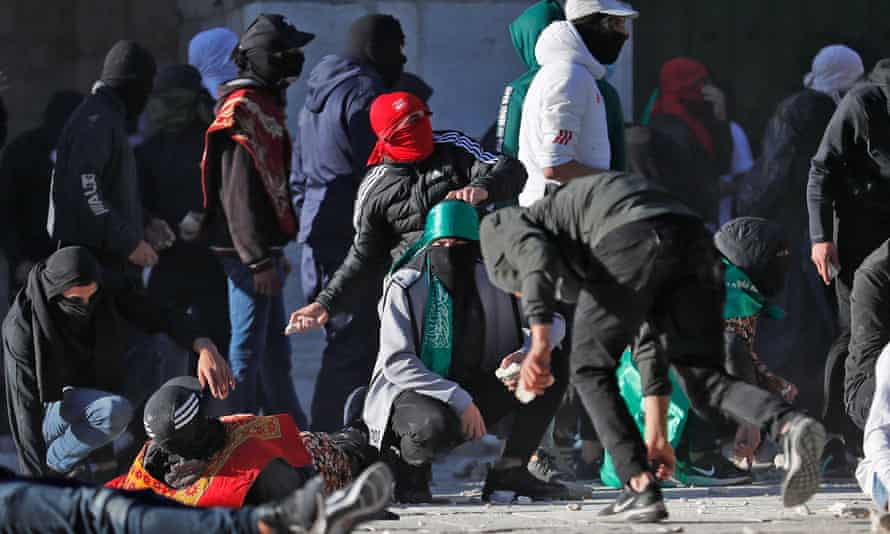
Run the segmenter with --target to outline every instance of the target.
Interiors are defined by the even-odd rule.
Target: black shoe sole
[[[365,470],[353,483],[342,500],[336,503],[336,511],[326,510],[326,523],[322,531],[328,534],[345,534],[351,531],[360,523],[375,519],[378,515],[392,500],[393,476],[389,468],[384,463],[377,463]],[[370,499],[363,503],[362,494],[370,495]]]
[[[753,481],[752,477],[748,475],[741,475],[734,477],[721,478],[709,477],[701,475],[687,475],[687,484],[703,487],[724,487],[738,485],[748,484]]]
[[[809,500],[819,487],[821,475],[821,459],[826,439],[826,433],[824,427],[818,422],[812,419],[808,419],[797,425],[792,426],[786,439],[790,440],[789,446],[785,447],[787,472],[782,485],[783,506],[788,507],[799,506]]]
[[[642,508],[637,508],[624,512],[608,515],[598,515],[596,519],[605,522],[654,523],[666,520],[669,516],[666,508],[663,502],[658,502]]]

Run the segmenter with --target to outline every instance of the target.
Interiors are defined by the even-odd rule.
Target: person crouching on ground
[[[377,459],[378,452],[369,446],[366,428],[360,423],[333,434],[301,432],[289,414],[264,416],[242,415],[225,416],[219,419],[208,417],[200,384],[192,377],[177,377],[164,384],[147,402],[143,421],[149,438],[127,473],[109,483],[110,487],[134,490],[147,488],[159,494],[188,505],[204,507],[217,506],[235,507],[263,504],[282,499],[304,485],[318,473],[324,481],[324,490],[328,495],[344,487]]]
[[[124,354],[126,349],[125,320],[151,333],[166,332],[182,347],[198,355],[197,374],[203,384],[207,384],[215,397],[225,398],[234,386],[233,375],[212,341],[196,334],[196,326],[187,315],[157,308],[142,293],[105,287],[97,261],[87,248],[66,246],[33,267],[25,287],[17,296],[2,328],[6,391],[11,429],[24,473],[33,476],[70,473],[80,466],[93,451],[110,443],[127,428],[134,411],[130,401],[117,393],[125,384]]]
[[[522,360],[523,320],[515,298],[494,288],[489,282],[480,258],[477,211],[468,203],[450,199],[435,206],[427,217],[423,237],[397,262],[386,284],[380,307],[381,326],[380,350],[364,406],[364,419],[369,428],[372,445],[381,449],[384,459],[394,467],[397,499],[403,502],[430,502],[430,463],[435,455],[484,436],[487,428],[509,414],[516,414],[502,457],[487,474],[482,498],[487,501],[493,491],[507,490],[536,499],[565,497],[566,486],[538,481],[528,471],[526,465],[558,407],[566,386],[566,366],[554,361],[556,383],[551,390],[527,404],[521,404],[495,375],[497,369]],[[554,335],[553,344],[561,342],[564,329]],[[554,315],[553,320],[564,327],[562,318]]]

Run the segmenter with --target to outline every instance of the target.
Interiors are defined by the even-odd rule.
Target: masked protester
[[[520,198],[520,205],[529,205],[544,196],[548,191],[574,178],[610,168],[612,163],[607,110],[597,82],[607,76],[606,66],[615,62],[628,35],[626,21],[637,16],[638,12],[615,0],[567,0],[565,7],[566,21],[555,21],[541,32],[535,46],[535,59],[540,68],[528,88],[522,108],[522,117],[519,129],[518,156],[528,171],[529,180]]]
[[[566,498],[568,489],[560,484],[540,482],[525,467],[557,408],[566,386],[564,366],[554,366],[560,381],[558,387],[524,405],[495,377],[495,370],[523,359],[524,321],[513,297],[492,287],[480,261],[478,241],[478,215],[470,204],[452,199],[437,204],[428,214],[423,234],[396,263],[386,283],[381,308],[380,350],[364,406],[364,419],[370,430],[371,444],[380,449],[396,476],[396,499],[404,503],[430,502],[430,463],[436,455],[486,435],[486,429],[508,415],[515,415],[502,457],[488,473],[482,496],[487,501],[493,491],[506,490],[537,499]],[[562,338],[562,332],[555,333],[552,342],[558,344]],[[563,321],[558,315],[553,318],[559,325]]]
[[[357,19],[349,28],[346,38],[347,45],[340,53],[325,56],[312,71],[307,82],[308,94],[299,114],[300,140],[294,147],[294,166],[290,181],[292,201],[300,222],[298,241],[301,245],[301,280],[303,293],[311,303],[344,261],[354,237],[354,230],[347,214],[352,213],[359,185],[366,171],[368,158],[376,141],[368,116],[372,101],[380,94],[392,90],[400,78],[406,59],[403,52],[405,37],[399,21],[391,15],[371,14]],[[364,303],[342,314],[326,327],[326,346],[312,404],[313,430],[332,431],[347,395],[357,385],[366,384],[376,350],[378,322],[373,303],[379,300],[380,286],[365,286],[360,294],[357,288],[353,288],[357,302]]]
[[[377,452],[368,445],[367,427],[357,418],[350,426],[332,435],[302,432],[288,414],[261,416],[228,416],[217,419],[208,416],[200,384],[192,377],[178,377],[167,382],[147,401],[144,420],[145,430],[150,439],[137,456],[128,473],[109,483],[109,487],[134,490],[149,489],[187,505],[203,507],[218,506],[237,507],[275,502],[306,485],[318,474],[324,480],[324,493],[331,494],[346,487],[378,458]]]
[[[219,27],[200,32],[193,37],[189,43],[188,56],[188,63],[199,71],[203,85],[214,100],[219,97],[219,87],[224,83],[237,77],[238,69],[232,58],[232,54],[238,43],[239,39],[237,34],[227,28]]]
[[[106,55],[101,77],[91,93],[70,117],[58,140],[47,226],[51,239],[63,245],[81,245],[91,250],[103,267],[107,283],[116,286],[137,284],[141,268],[153,265],[157,260],[156,252],[145,239],[138,178],[134,155],[127,138],[128,123],[134,124],[142,112],[152,88],[155,72],[155,62],[150,53],[140,45],[131,41],[118,41]]]
[[[693,59],[680,57],[666,62],[660,72],[659,93],[652,110],[649,128],[651,137],[645,149],[646,156],[652,163],[648,177],[655,179],[678,197],[688,199],[690,206],[709,224],[716,226],[718,222],[720,195],[720,177],[730,173],[733,145],[730,123],[727,119],[724,94],[713,85],[708,71],[704,65]]]
[[[39,127],[23,133],[11,141],[0,162],[0,182],[5,193],[4,203],[7,207],[10,227],[7,233],[9,239],[6,250],[11,272],[15,273],[12,287],[18,288],[25,284],[28,274],[35,263],[44,259],[57,249],[57,244],[50,239],[46,226],[51,181],[57,142],[67,120],[84,99],[84,95],[75,91],[59,91],[52,96],[44,112],[43,120]]]
[[[200,162],[204,147],[205,132],[213,117],[213,103],[203,86],[199,72],[189,65],[171,65],[160,70],[145,113],[148,138],[134,150],[141,178],[143,207],[156,220],[161,220],[173,243],[159,252],[159,262],[149,274],[147,289],[150,297],[161,303],[171,305],[184,312],[188,310],[206,327],[215,344],[226,351],[229,343],[228,299],[226,278],[221,266],[204,241],[188,230],[196,224],[203,209]],[[177,372],[164,377],[181,374]]]
[[[290,347],[283,335],[285,320],[281,290],[287,266],[281,250],[297,233],[297,220],[288,195],[287,178],[290,171],[291,144],[285,122],[284,91],[301,73],[303,58],[302,48],[313,39],[313,35],[299,31],[281,15],[259,15],[243,35],[232,55],[239,68],[238,77],[222,85],[215,119],[207,130],[202,167],[205,215],[203,229],[212,251],[218,256],[228,279],[231,338],[228,355],[238,383],[233,409],[243,413],[289,413],[298,424],[304,427],[306,422],[290,377]]]
[[[525,181],[525,171],[517,160],[483,151],[474,140],[457,131],[433,132],[429,109],[420,99],[410,93],[396,92],[379,96],[371,106],[370,124],[378,139],[366,163],[371,167],[359,188],[352,221],[356,236],[346,257],[314,299],[313,303],[294,312],[290,323],[298,332],[325,325],[330,335],[340,336],[342,315],[374,312],[374,304],[378,299],[367,299],[379,288],[384,274],[381,267],[391,264],[423,231],[424,219],[430,207],[448,198],[459,198],[479,207],[494,204],[513,203]],[[327,349],[317,384],[314,421],[327,421],[341,410],[345,399],[354,388],[367,384],[373,365],[373,355],[366,351],[376,337],[376,331],[368,331],[361,350],[346,354]]]
[[[10,425],[24,473],[34,476],[52,473],[67,474],[81,466],[91,452],[109,443],[125,429],[133,413],[132,403],[120,394],[126,378],[123,358],[126,345],[126,322],[152,333],[166,332],[183,348],[198,354],[198,377],[219,399],[226,396],[233,382],[231,372],[211,341],[198,335],[196,326],[187,315],[157,308],[138,292],[118,290],[107,286],[100,275],[100,267],[91,253],[82,247],[65,247],[34,267],[29,275],[27,285],[16,297],[2,327],[7,402],[9,407]]]
[[[825,441],[825,429],[816,421],[796,411],[781,398],[730,376],[724,370],[722,305],[724,300],[723,269],[711,236],[698,217],[673,196],[644,177],[618,173],[603,173],[575,180],[528,208],[505,208],[485,218],[481,228],[483,259],[494,284],[505,291],[522,293],[523,308],[532,328],[532,345],[522,365],[519,384],[533,393],[544,393],[553,383],[549,331],[556,300],[575,304],[571,360],[572,380],[625,487],[615,502],[599,514],[632,522],[656,522],[668,517],[658,481],[671,477],[677,461],[667,436],[667,409],[671,391],[666,369],[670,363],[693,409],[710,418],[725,414],[768,431],[784,447],[787,471],[782,487],[784,506],[796,506],[808,500],[819,489],[820,457]],[[657,361],[662,363],[661,387],[645,391],[645,442],[619,393],[616,374],[622,351],[644,332],[644,324],[657,345]]]

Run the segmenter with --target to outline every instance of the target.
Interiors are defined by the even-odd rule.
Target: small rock
[[[795,512],[799,515],[804,516],[812,515],[812,513],[809,509],[806,504],[805,504],[798,506],[795,508]]]
[[[566,509],[569,511],[580,511],[582,506],[578,503],[570,503],[566,505]]]
[[[871,509],[871,532],[876,533],[883,533],[890,532],[890,514],[879,511],[875,509]]]
[[[743,501],[742,505],[745,506],[749,506],[750,504],[750,502],[746,500],[747,501]]]
[[[516,499],[516,503],[525,505],[526,504],[531,504],[534,502],[533,501],[530,497],[526,496],[520,496]]]
[[[707,510],[705,506],[700,506],[699,508],[698,506],[697,513],[699,515],[703,515],[707,513]]]
[[[868,508],[840,502],[835,502],[829,509],[835,517],[842,518],[863,519],[869,517],[870,513]]]
[[[742,534],[764,534],[763,531],[747,526],[744,526],[742,530]]]
[[[684,531],[683,527],[658,527],[654,532],[658,534],[672,534],[685,532]]]

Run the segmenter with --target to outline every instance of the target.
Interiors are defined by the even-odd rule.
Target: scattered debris
[[[655,533],[658,534],[673,534],[685,532],[684,531],[683,527],[663,527],[656,528]]]
[[[802,504],[802,505],[795,507],[795,511],[798,515],[805,516],[812,515],[812,513],[806,504]]]
[[[566,505],[566,509],[569,511],[580,511],[581,509],[581,504],[577,503],[570,503]]]
[[[828,509],[836,517],[850,519],[860,519],[869,518],[870,512],[868,508],[840,502],[837,502]]]
[[[703,515],[707,513],[707,508],[704,506],[700,506],[699,508],[698,506],[697,513],[699,515]]]
[[[742,534],[764,534],[763,531],[747,526],[744,526],[742,530]]]

